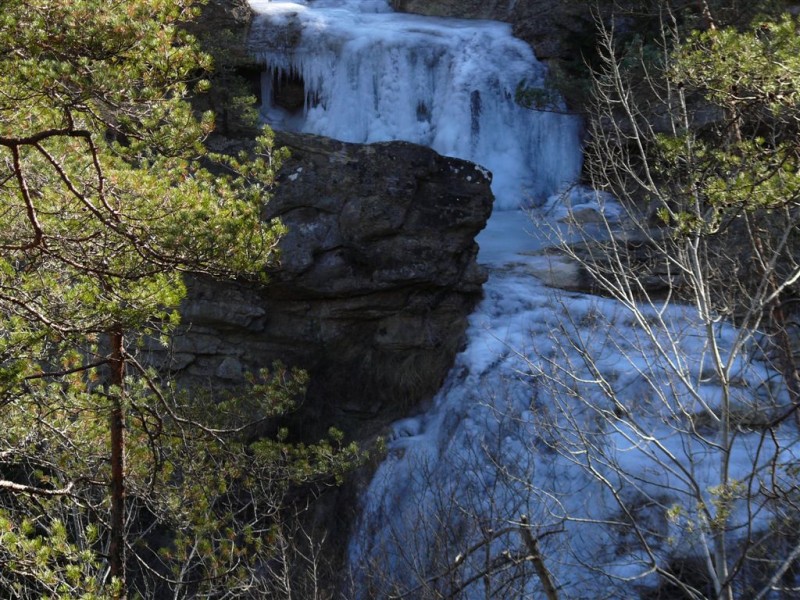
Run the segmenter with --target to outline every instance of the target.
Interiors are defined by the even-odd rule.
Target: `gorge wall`
[[[495,20],[508,22],[512,24],[515,36],[529,43],[540,60],[572,60],[578,57],[573,56],[576,35],[584,35],[591,30],[592,19],[590,6],[597,4],[580,1],[556,0],[392,0],[392,5],[395,10],[423,15]]]
[[[274,196],[266,206],[265,218],[279,217],[289,230],[281,243],[282,265],[271,274],[271,282],[264,290],[241,284],[193,280],[181,313],[183,322],[169,349],[149,348],[157,365],[173,372],[188,386],[228,387],[243,383],[247,372],[270,366],[275,359],[309,370],[310,384],[302,411],[302,434],[315,437],[333,425],[364,438],[438,390],[461,343],[467,316],[479,298],[485,274],[475,261],[478,249],[473,237],[483,228],[491,210],[492,197],[487,176],[471,163],[441,156],[428,149],[402,142],[358,146],[308,135],[280,134],[277,143],[290,147],[292,155],[282,166]]]
[[[487,178],[470,163],[443,157],[425,148],[402,142],[360,146],[309,136],[280,134],[278,144],[290,146],[293,155],[284,165],[264,218],[280,217],[290,230],[282,243],[282,267],[271,275],[271,284],[263,291],[233,282],[190,281],[188,297],[182,310],[183,325],[167,350],[154,343],[150,349],[152,362],[176,374],[186,386],[230,388],[242,383],[247,372],[270,366],[276,359],[309,370],[309,391],[298,417],[303,434],[313,439],[333,424],[363,440],[438,390],[463,339],[467,317],[479,298],[485,275],[476,263],[475,235],[483,228],[491,210],[492,197]],[[246,0],[210,0],[192,31],[216,60],[215,90],[198,107],[216,111],[220,151],[235,150],[254,135],[236,111],[235,93],[260,93],[261,69],[246,49],[252,13]],[[541,57],[566,56],[564,43],[587,6],[556,0],[525,0],[516,4],[409,0],[397,0],[395,8],[411,12],[512,21],[518,35],[530,42]]]

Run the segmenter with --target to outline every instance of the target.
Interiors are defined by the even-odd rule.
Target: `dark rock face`
[[[207,0],[202,3],[200,18],[184,23],[183,27],[196,38],[201,49],[212,57],[213,71],[202,74],[213,83],[207,93],[196,95],[190,99],[199,112],[212,111],[215,115],[216,131],[225,135],[252,138],[257,130],[257,112],[248,103],[247,97],[259,98],[261,91],[261,74],[264,68],[250,53],[247,40],[253,13],[247,0]]]
[[[438,389],[461,343],[467,316],[479,297],[485,275],[476,263],[475,235],[486,224],[492,200],[488,179],[471,163],[442,157],[428,149],[401,142],[359,146],[315,137],[280,134],[278,144],[292,147],[292,157],[283,165],[276,193],[266,209],[265,218],[279,217],[290,229],[281,244],[284,259],[264,291],[246,285],[192,280],[182,314],[184,324],[169,349],[150,348],[153,362],[176,373],[185,386],[231,387],[244,382],[245,373],[271,365],[275,359],[307,369],[312,379],[299,421],[303,433],[313,437],[333,424],[364,438]],[[241,137],[223,142],[216,150],[235,152],[248,144],[253,132],[242,129],[227,115],[231,74],[256,81],[262,68],[247,51],[246,39],[252,13],[246,0],[210,0],[191,30],[216,60],[221,79],[220,92],[205,102],[217,112],[217,122],[224,135]],[[297,99],[289,96],[285,102],[297,105]]]
[[[169,353],[156,357],[189,385],[234,385],[242,382],[246,371],[270,366],[275,359],[307,369],[312,377],[301,419],[302,433],[314,436],[333,424],[363,438],[438,390],[461,343],[468,315],[478,298],[486,274],[476,263],[477,246],[473,240],[490,215],[492,198],[487,177],[474,164],[440,156],[429,149],[401,142],[360,146],[312,136],[281,134],[278,143],[291,147],[292,157],[283,165],[275,195],[266,208],[265,218],[280,218],[290,230],[281,243],[282,263],[265,289],[257,290],[241,284],[193,281],[182,313],[184,324]]]
[[[591,7],[596,3],[569,0],[390,0],[395,10],[425,15],[455,17],[473,19],[488,19],[508,22],[512,24],[515,36],[529,43],[540,60],[559,59],[573,60],[571,54],[574,45],[572,39],[577,34],[584,35],[587,24],[591,25],[592,19]]]
[[[190,22],[187,27],[190,32],[197,36],[207,51],[209,43],[223,45],[231,63],[249,63],[253,61],[247,49],[246,41],[249,24],[253,16],[253,12],[249,5],[247,0],[208,0],[202,6],[201,17],[195,21]]]

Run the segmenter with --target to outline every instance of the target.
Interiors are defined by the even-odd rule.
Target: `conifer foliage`
[[[184,273],[257,279],[275,259],[281,225],[259,219],[279,155],[265,132],[253,156],[233,158],[210,154],[202,143],[213,128],[213,115],[196,116],[186,98],[209,86],[199,75],[213,67],[181,25],[198,14],[193,0],[3,0],[0,15],[0,596],[7,598],[161,596],[223,597],[266,592],[268,576],[257,576],[254,564],[264,564],[284,538],[278,516],[283,496],[291,482],[315,480],[341,465],[335,441],[312,447],[291,446],[282,439],[249,444],[242,405],[247,405],[247,419],[267,418],[288,408],[302,386],[302,378],[284,368],[254,380],[252,398],[226,400],[182,397],[136,360],[137,339],[167,335],[178,319],[176,309],[185,292]]]

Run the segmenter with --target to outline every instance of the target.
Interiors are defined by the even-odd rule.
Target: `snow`
[[[462,598],[486,597],[481,577],[465,586],[488,562],[507,560],[493,584],[498,598],[542,598],[538,579],[515,555],[524,549],[519,529],[524,514],[564,598],[634,597],[636,589],[658,585],[653,565],[664,566],[675,557],[701,556],[708,550],[708,523],[723,506],[733,527],[748,524],[755,530],[766,529],[775,514],[757,487],[771,464],[796,463],[797,432],[793,426],[776,429],[774,438],[747,424],[748,414],[777,415],[788,406],[780,377],[751,340],[720,319],[710,330],[690,305],[634,305],[575,292],[565,292],[546,285],[567,284],[576,277],[575,265],[559,257],[542,254],[554,236],[575,236],[574,223],[597,235],[609,235],[606,225],[623,226],[623,210],[611,196],[581,187],[566,187],[580,172],[580,125],[576,119],[552,112],[525,111],[514,103],[514,91],[521,80],[542,86],[545,72],[527,46],[510,36],[509,25],[394,14],[383,0],[319,0],[311,4],[250,0],[259,14],[250,44],[268,67],[264,77],[265,121],[281,127],[364,143],[396,138],[432,146],[436,151],[474,161],[492,172],[497,203],[488,227],[479,236],[479,261],[490,269],[484,298],[470,318],[465,347],[428,410],[398,422],[388,442],[388,453],[362,498],[361,515],[349,545],[354,598],[385,597],[393,583],[409,597],[422,597],[425,586],[459,590]],[[743,424],[735,427],[729,453],[724,453],[717,418],[726,397],[711,360],[713,346],[730,359],[730,403]],[[299,115],[271,104],[274,72],[299,74],[305,83],[306,105]],[[720,503],[723,464],[738,488],[751,491],[753,502]],[[634,534],[623,505],[648,531],[649,554]],[[734,529],[733,537],[747,535],[747,527]]]

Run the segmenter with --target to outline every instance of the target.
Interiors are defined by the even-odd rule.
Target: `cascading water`
[[[518,208],[523,201],[540,200],[575,180],[581,167],[578,120],[551,112],[534,112],[520,107],[514,99],[519,88],[542,88],[546,69],[535,59],[529,46],[511,36],[509,25],[493,22],[427,18],[388,12],[388,6],[373,0],[366,2],[318,2],[307,5],[291,3],[253,1],[252,6],[264,16],[255,22],[249,44],[269,68],[262,77],[265,119],[276,128],[296,130],[358,143],[403,140],[431,147],[439,153],[473,161],[491,170],[497,209]],[[272,101],[288,86],[296,86],[295,104],[287,108]]]
[[[324,135],[352,142],[403,140],[428,145],[441,153],[471,160],[492,171],[496,210],[480,238],[480,261],[491,270],[484,299],[470,319],[467,343],[443,387],[424,414],[397,423],[385,458],[364,496],[361,516],[348,547],[352,598],[543,598],[548,572],[564,598],[620,597],[619,586],[633,580],[642,590],[654,584],[653,561],[674,551],[663,543],[644,554],[621,525],[619,513],[620,472],[628,473],[643,501],[639,518],[652,520],[652,529],[664,528],[658,539],[670,540],[669,522],[657,508],[688,492],[681,475],[663,471],[664,455],[687,457],[695,479],[713,487],[716,451],[701,450],[674,433],[659,414],[647,421],[658,447],[632,445],[624,428],[603,437],[620,471],[607,471],[605,463],[594,469],[569,448],[580,447],[582,432],[593,430],[592,410],[616,410],[602,386],[593,385],[601,372],[619,406],[634,406],[671,383],[659,375],[657,337],[645,335],[631,313],[612,300],[554,292],[534,276],[543,272],[543,258],[535,255],[545,240],[521,206],[542,206],[546,198],[577,179],[581,162],[578,120],[555,111],[527,111],[515,102],[516,89],[542,87],[545,72],[526,44],[513,38],[507,24],[418,17],[393,13],[382,0],[319,0],[306,4],[250,0],[258,14],[249,43],[267,67],[264,77],[264,118],[275,127]],[[647,319],[682,331],[675,356],[704,356],[703,333],[692,321],[692,311],[674,307],[655,310]],[[773,385],[774,373],[754,362],[740,366],[743,395]],[[592,192],[573,190],[570,202],[613,216],[613,203]],[[729,455],[731,473],[746,472],[754,446],[746,441]],[[581,410],[558,415],[559,395],[588,399]],[[537,216],[557,228],[560,207],[551,200]],[[703,380],[703,359],[685,364],[685,378]],[[713,404],[721,393],[710,379],[699,394]],[[720,323],[717,333],[722,341],[735,338],[734,330]],[[558,370],[569,371],[570,385],[559,388]],[[592,367],[580,349],[592,347]]]

